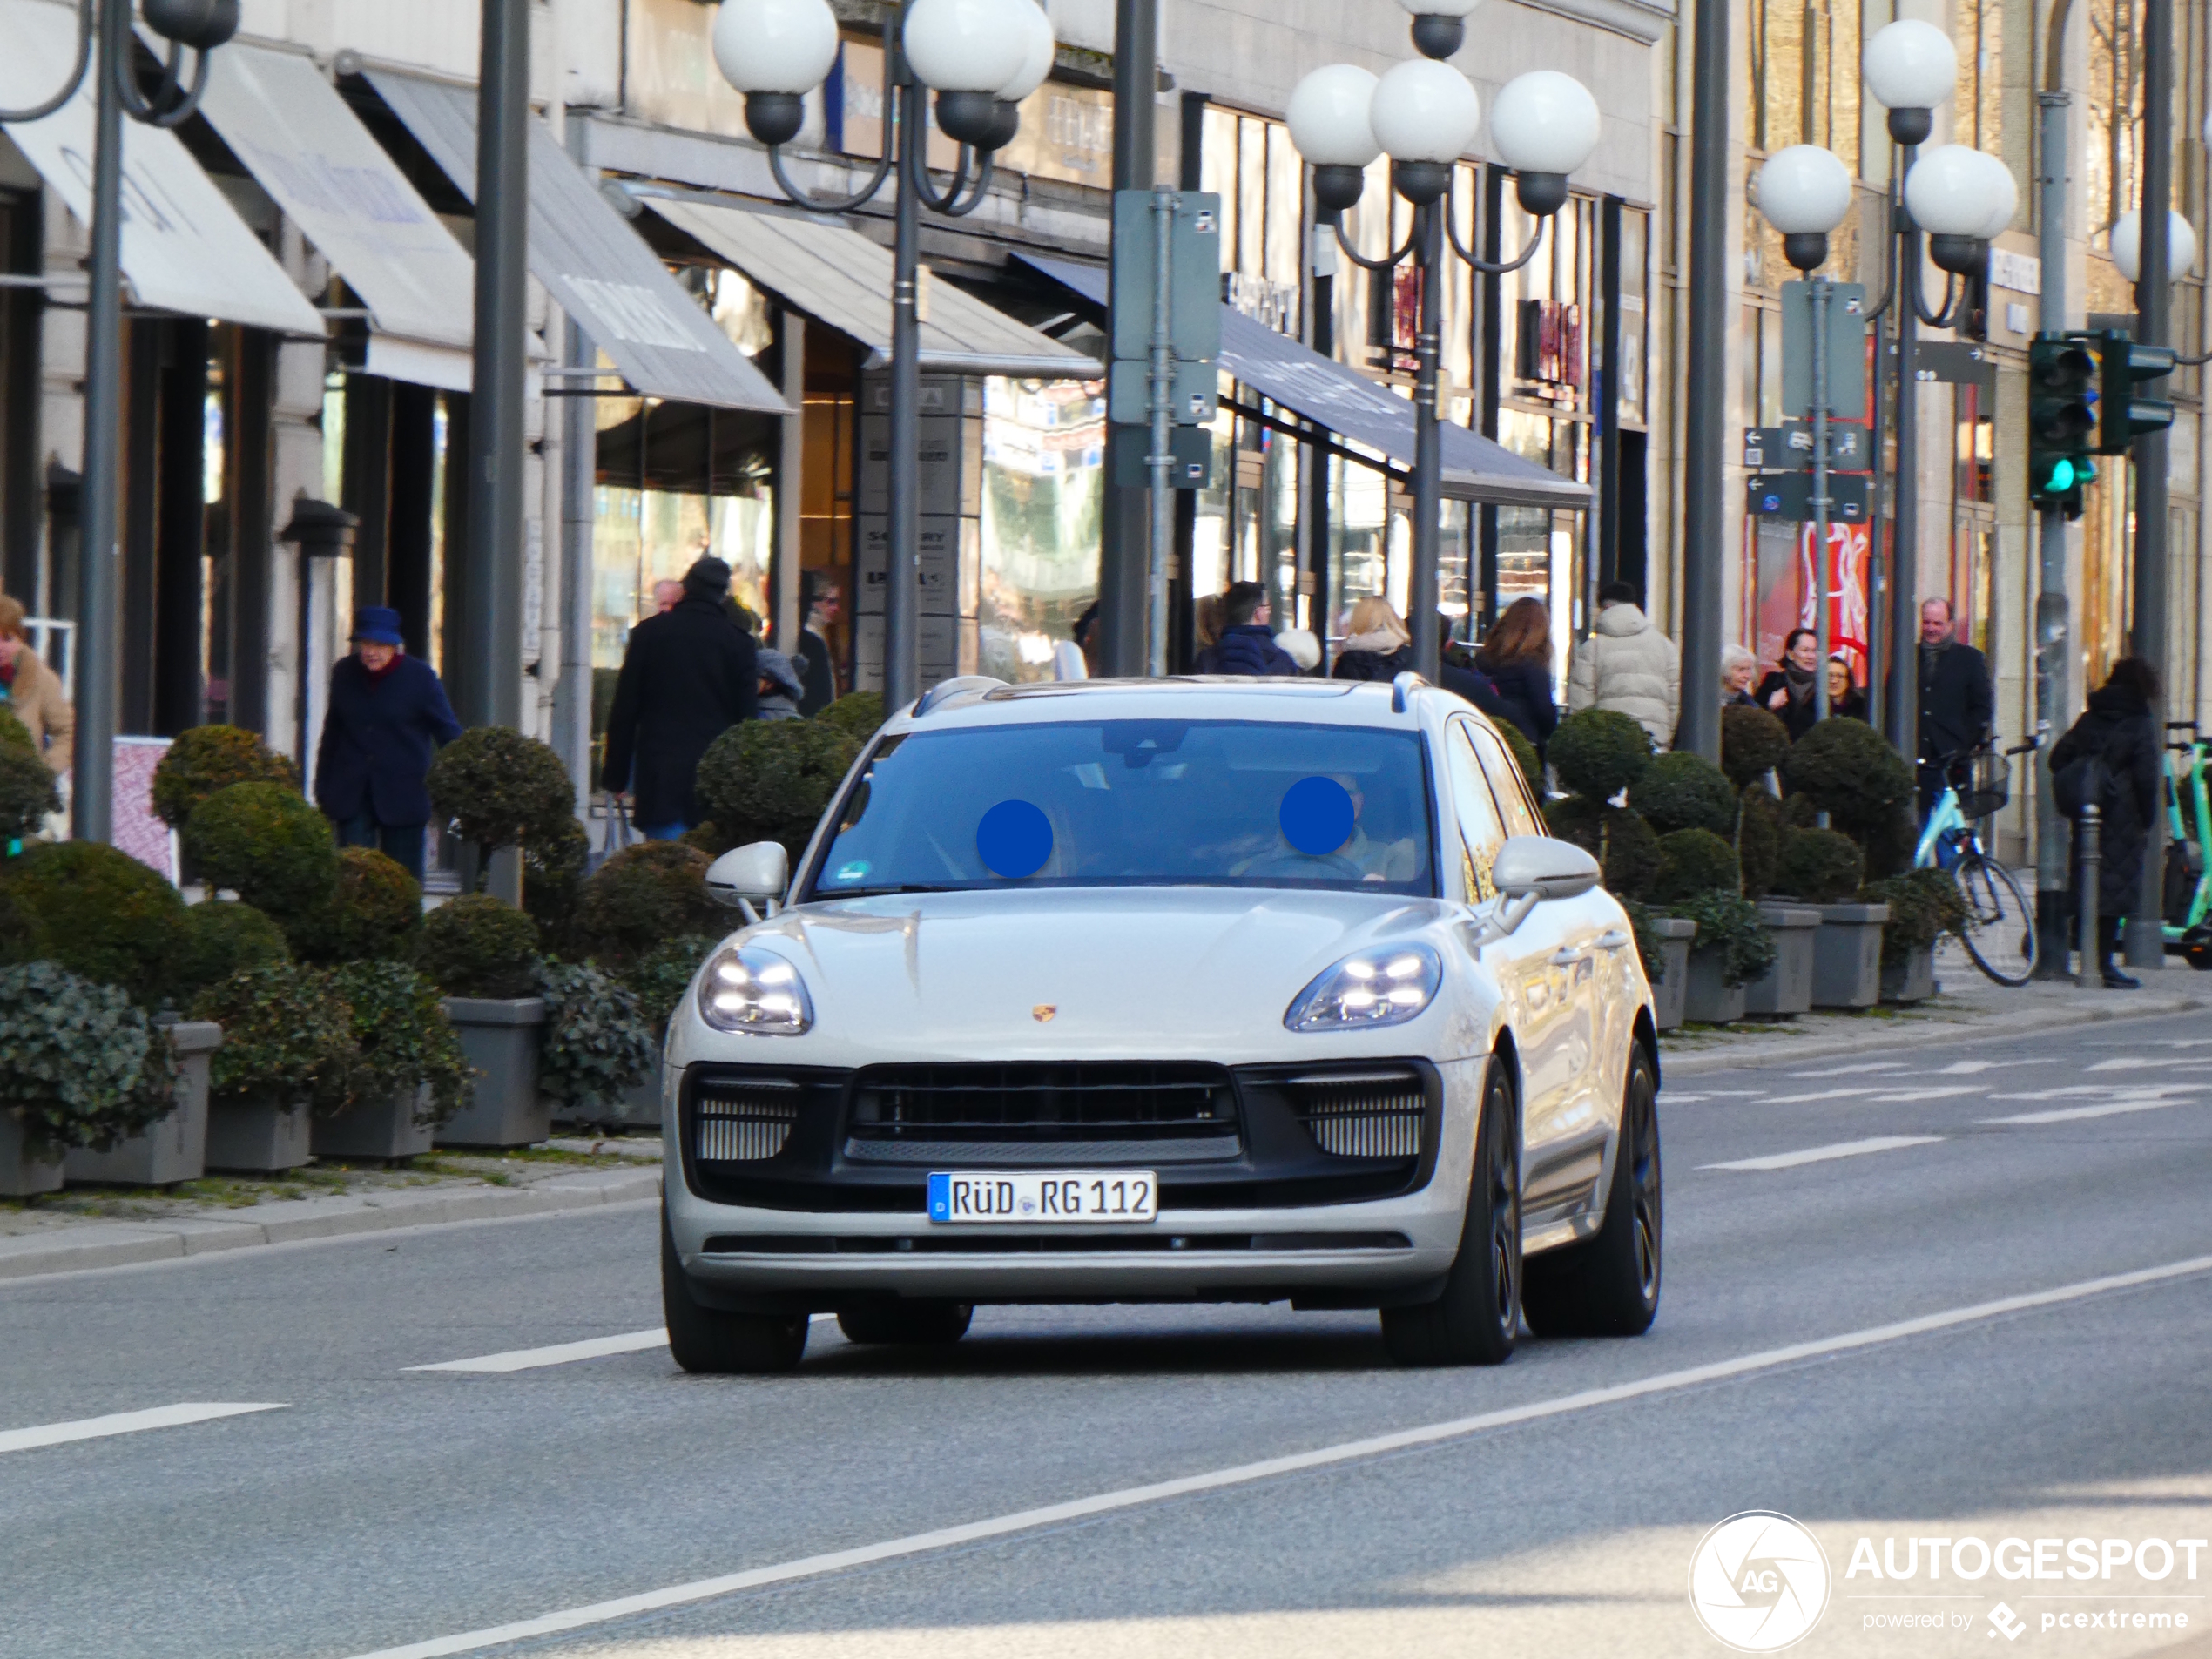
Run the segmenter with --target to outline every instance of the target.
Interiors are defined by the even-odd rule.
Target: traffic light
[[[2175,415],[2170,401],[2138,396],[2135,389],[2140,383],[2169,375],[2176,365],[2176,353],[2169,347],[2134,344],[2124,331],[2107,330],[2094,335],[2100,378],[2096,452],[2107,455],[2127,454],[2135,438],[2169,428]]]
[[[2097,471],[2091,455],[2097,426],[2099,358],[2081,340],[2046,334],[2030,344],[2030,496],[2037,506],[2063,510],[2070,519],[2082,512],[2081,486],[2094,480]]]

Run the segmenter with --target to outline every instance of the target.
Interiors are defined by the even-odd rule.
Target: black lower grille
[[[989,1162],[1128,1160],[1173,1163],[1236,1157],[1241,1149],[1235,1092],[1228,1073],[1219,1067],[1185,1062],[943,1064],[869,1068],[857,1076],[846,1123],[846,1157],[865,1162],[939,1162],[962,1156]]]
[[[1251,1234],[1166,1233],[1049,1234],[965,1233],[912,1236],[712,1236],[704,1244],[705,1254],[834,1255],[973,1254],[1020,1255],[1245,1251],[1279,1252],[1298,1251],[1410,1250],[1411,1239],[1397,1231]]]
[[[797,1082],[769,1078],[735,1082],[718,1080],[701,1087],[697,1092],[692,1114],[695,1157],[706,1162],[755,1162],[774,1157],[782,1151],[799,1117],[804,1090]]]
[[[1410,1070],[1385,1069],[1369,1073],[1332,1073],[1289,1078],[1284,1083],[1295,1110],[1318,1148],[1332,1157],[1356,1158],[1411,1158],[1421,1156],[1423,1131],[1428,1117],[1425,1080]]]

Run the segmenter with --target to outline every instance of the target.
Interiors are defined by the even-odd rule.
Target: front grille
[[[931,1162],[962,1156],[984,1161],[1021,1163],[1062,1157],[1078,1162],[1132,1158],[1168,1163],[1236,1157],[1240,1148],[1234,1087],[1224,1069],[1201,1062],[955,1063],[869,1068],[858,1076],[847,1122],[847,1157],[871,1162]]]
[[[1316,1145],[1328,1155],[1351,1158],[1412,1158],[1421,1155],[1423,1128],[1427,1117],[1426,1095],[1421,1078],[1409,1071],[1389,1070],[1367,1073],[1324,1075],[1288,1079],[1285,1085],[1297,1113]]]
[[[804,1090],[799,1082],[779,1078],[737,1082],[717,1079],[703,1083],[697,1093],[693,1118],[696,1138],[693,1155],[702,1162],[755,1162],[777,1157],[783,1150],[799,1116]]]

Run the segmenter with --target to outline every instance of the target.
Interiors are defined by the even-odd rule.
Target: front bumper
[[[802,1157],[802,1134],[793,1132],[794,1168],[748,1183],[723,1179],[693,1157],[689,1085],[673,1088],[676,1130],[668,1136],[667,1205],[672,1240],[696,1298],[732,1311],[823,1312],[894,1297],[971,1302],[1291,1300],[1310,1305],[1370,1306],[1433,1298],[1460,1248],[1485,1061],[1434,1065],[1434,1111],[1420,1163],[1366,1197],[1357,1178],[1341,1186],[1268,1164],[1251,1113],[1243,1155],[1232,1163],[1160,1165],[1161,1207],[1157,1221],[1140,1227],[944,1227],[930,1224],[923,1201],[926,1166],[888,1170],[845,1160],[835,1150],[844,1121]]]

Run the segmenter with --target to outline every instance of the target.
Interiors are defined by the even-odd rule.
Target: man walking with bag
[[[2157,825],[2161,803],[2161,752],[2151,712],[2159,693],[2159,676],[2148,662],[2128,657],[2114,663],[2105,686],[2087,698],[2087,710],[2050,752],[2054,802],[2069,819],[2077,819],[2084,806],[2096,805],[2101,814],[2097,967],[2106,988],[2136,989],[2141,982],[2114,963],[2123,917],[2138,908],[2142,862],[2153,827]],[[2077,856],[2073,869],[2077,913],[2082,872]]]

